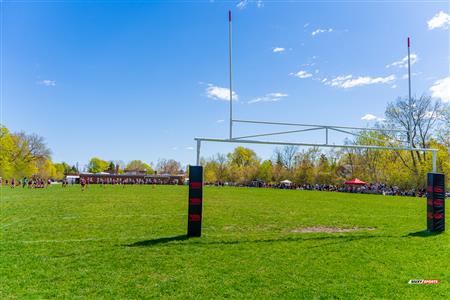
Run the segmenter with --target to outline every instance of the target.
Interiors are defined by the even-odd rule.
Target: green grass
[[[450,299],[450,233],[429,236],[419,233],[426,228],[425,200],[414,198],[282,190],[206,187],[204,193],[204,229],[202,238],[185,239],[187,223],[187,188],[178,186],[90,187],[83,194],[77,186],[62,189],[59,185],[45,190],[11,189],[3,188],[1,197],[0,290],[2,299],[49,298],[185,298],[335,298],[346,299],[359,298]],[[321,226],[377,228],[346,233],[292,233],[297,227]],[[408,285],[409,279],[439,279],[442,283],[435,285]]]

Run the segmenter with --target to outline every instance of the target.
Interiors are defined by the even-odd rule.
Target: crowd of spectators
[[[283,183],[275,184],[267,184],[263,182],[255,181],[245,185],[240,185],[229,183],[207,183],[207,185],[224,186],[237,186],[246,187],[271,188],[301,190],[317,191],[340,192],[352,193],[369,194],[375,194],[389,196],[399,196],[422,197],[426,197],[426,189],[402,189],[398,187],[380,183],[371,183],[364,185],[344,185],[346,184],[339,185],[317,184],[281,184]],[[450,197],[450,193],[446,193],[446,197]]]
[[[396,186],[390,186],[385,184],[381,184],[375,183],[377,184],[358,185],[360,186],[350,185],[322,185],[318,184],[312,185],[305,185],[295,186],[294,189],[305,190],[314,190],[336,192],[358,193],[365,194],[376,194],[394,196],[402,196],[421,197],[426,195],[426,189],[401,189]]]

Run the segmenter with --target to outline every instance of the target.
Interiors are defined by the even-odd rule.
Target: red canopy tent
[[[366,185],[367,183],[358,179],[359,178],[355,178],[351,180],[345,182],[346,185]]]

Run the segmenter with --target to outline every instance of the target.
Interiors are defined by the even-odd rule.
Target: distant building
[[[185,175],[183,174],[178,175],[160,174],[136,174],[132,173],[118,174],[111,174],[104,172],[99,173],[80,173],[79,176],[78,181],[84,178],[88,184],[114,184],[112,183],[118,184],[162,184],[183,185],[185,181]]]

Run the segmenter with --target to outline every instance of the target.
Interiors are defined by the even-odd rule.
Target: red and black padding
[[[438,173],[428,173],[427,200],[427,230],[431,232],[441,232],[445,231],[445,175]]]
[[[202,212],[203,190],[203,166],[189,166],[189,196],[188,219],[188,228],[187,237],[201,237]]]

